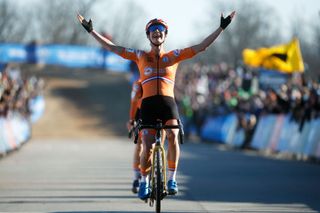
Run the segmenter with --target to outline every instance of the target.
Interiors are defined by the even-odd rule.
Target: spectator
[[[185,70],[178,72],[176,83],[176,98],[185,121],[186,135],[190,132],[190,126],[197,127],[197,132],[201,131],[202,125],[206,117],[232,113],[236,113],[239,120],[240,128],[243,128],[245,132],[245,141],[243,146],[248,147],[256,125],[259,121],[260,116],[264,114],[287,114],[291,117],[292,121],[299,123],[301,132],[305,123],[320,116],[320,94],[319,83],[312,81],[308,81],[297,74],[291,76],[287,76],[287,81],[278,87],[268,88],[259,86],[259,73],[254,70],[249,70],[242,66],[240,66],[235,69],[225,63],[216,64],[209,67],[196,63],[181,67]]]

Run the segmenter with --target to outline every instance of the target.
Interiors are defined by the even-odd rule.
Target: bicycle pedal
[[[164,191],[162,194],[161,199],[165,198],[168,194],[167,191]]]
[[[153,207],[154,203],[154,202],[151,198],[149,201],[149,206],[152,207]]]

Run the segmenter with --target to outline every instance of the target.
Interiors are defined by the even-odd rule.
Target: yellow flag
[[[254,67],[261,67],[272,70],[276,70],[287,73],[298,72],[304,72],[304,66],[299,43],[298,39],[294,38],[292,41],[287,44],[278,45],[267,48],[261,48],[257,50],[248,49],[244,49],[242,55],[243,53],[243,59],[245,64]]]

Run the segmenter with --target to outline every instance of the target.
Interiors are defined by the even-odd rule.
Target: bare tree
[[[319,62],[320,54],[320,27],[318,23],[320,22],[320,10],[318,13],[318,18],[319,22],[316,21],[317,24],[314,24],[314,29],[313,27],[314,33],[314,48],[316,49],[314,57],[314,64],[313,68],[319,80],[320,80],[320,60]]]
[[[281,36],[276,30],[277,25],[273,24],[279,21],[276,15],[271,8],[266,5],[261,5],[256,2],[246,1],[241,1],[237,8],[235,20],[232,23],[223,33],[216,43],[214,48],[211,48],[203,54],[200,59],[207,63],[215,63],[220,61],[224,61],[235,64],[242,59],[242,51],[246,48],[255,48],[276,43],[275,42],[281,41]],[[215,16],[211,17],[211,21],[217,22],[219,11],[231,11],[235,8],[228,8],[223,3],[217,7],[218,11],[210,12]],[[213,22],[212,24],[207,24],[207,26],[214,26]]]
[[[145,13],[139,5],[132,1],[126,2],[126,8],[122,5],[118,8],[114,7],[112,1],[94,0],[73,0],[72,2],[64,0],[45,1],[41,0],[31,0],[27,2],[19,0],[14,1],[6,0],[0,0],[0,15],[1,13],[0,25],[1,29],[0,34],[0,41],[5,42],[25,42],[36,41],[40,43],[80,44],[95,44],[76,20],[76,15],[78,12],[88,18],[93,18],[95,29],[112,35],[116,42],[122,45],[136,48],[141,47],[142,40],[141,36],[144,31],[141,27],[141,20]]]
[[[306,64],[305,69],[305,73],[306,77],[315,77],[320,74],[320,64],[319,60],[320,56],[320,27],[318,23],[314,24],[309,22],[302,16],[294,16],[291,20],[291,28],[290,32],[292,36],[290,37],[297,37],[300,42],[300,47],[302,54],[303,59],[305,64]],[[320,14],[318,18],[320,21]]]
[[[317,45],[317,52],[319,56],[320,54],[320,28],[319,24],[316,24],[314,29],[315,33],[315,42]],[[318,20],[320,21],[320,10],[318,13]],[[315,22],[318,23],[319,23],[319,22]]]
[[[20,13],[21,9],[21,5],[17,4],[13,1],[5,0],[0,0],[0,34],[0,42],[20,42],[18,43],[25,41],[27,35],[29,31],[29,24],[28,19],[24,18],[28,16],[28,11],[24,9],[24,14]]]
[[[142,26],[146,23],[142,23],[143,18],[145,15],[145,11],[137,4],[134,1],[130,0],[125,3],[125,7],[122,6],[118,8],[113,7],[111,12],[110,6],[108,12],[105,12],[101,20],[98,21],[105,24],[101,27],[102,31],[106,32],[112,36],[114,41],[115,42],[121,45],[130,47],[135,48],[140,48],[143,44],[144,29]]]
[[[90,10],[94,5],[96,1],[84,0],[75,0],[70,3],[70,1],[60,0],[51,1],[47,1],[44,5],[42,0],[38,0],[36,5],[34,6],[33,15],[35,33],[34,37],[39,39],[45,43],[54,43],[77,44],[83,44],[87,43],[88,37],[84,34],[82,29],[77,22],[76,17],[77,12],[87,15],[90,11]]]

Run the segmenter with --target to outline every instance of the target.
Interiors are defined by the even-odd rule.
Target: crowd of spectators
[[[30,100],[35,97],[41,93],[44,85],[44,81],[34,76],[24,76],[18,64],[5,64],[0,70],[0,118],[5,118],[11,115],[9,113],[18,113],[28,118],[29,118],[31,112],[30,105]]]
[[[187,137],[191,126],[195,127],[196,133],[199,137],[202,126],[208,117],[235,113],[239,120],[239,128],[245,129],[246,135],[243,147],[247,147],[260,116],[264,114],[289,114],[292,120],[299,123],[301,132],[305,121],[317,118],[320,114],[320,89],[319,82],[312,80],[306,81],[302,74],[285,74],[280,84],[278,79],[269,79],[267,83],[262,81],[260,70],[254,70],[241,66],[234,68],[225,63],[216,64],[211,66],[196,63],[183,66],[177,74],[176,81],[176,89],[175,93],[180,112],[183,118]]]

